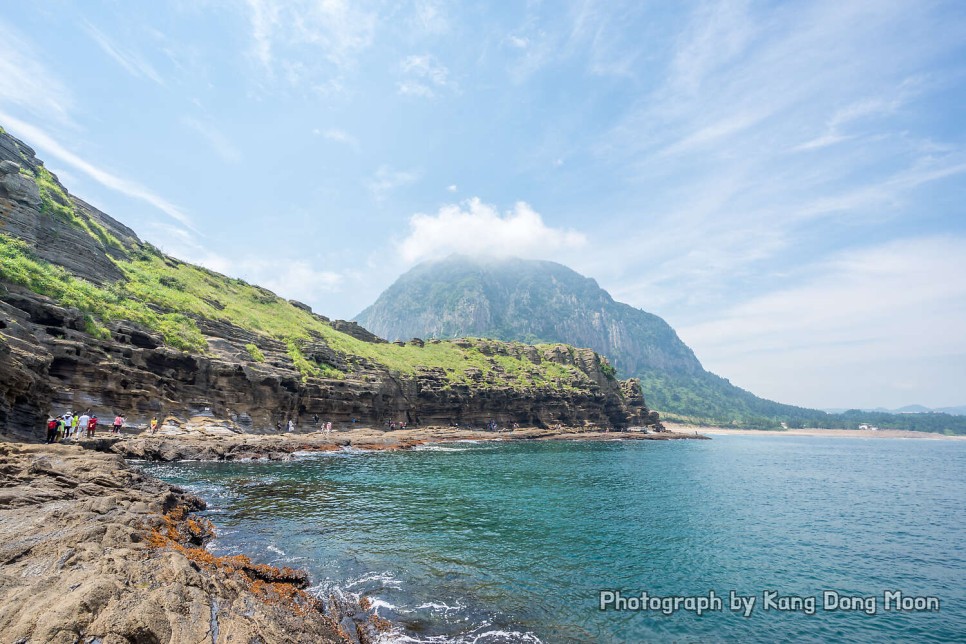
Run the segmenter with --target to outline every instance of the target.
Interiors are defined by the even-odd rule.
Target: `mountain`
[[[207,424],[256,432],[271,431],[291,419],[305,429],[318,419],[344,423],[356,421],[377,425],[390,420],[410,423],[480,425],[492,420],[500,424],[545,425],[558,423],[610,427],[656,423],[656,416],[644,407],[638,381],[617,381],[608,362],[595,352],[558,343],[535,346],[491,340],[469,340],[387,343],[355,324],[318,315],[304,304],[285,300],[267,290],[170,257],[139,238],[134,231],[71,194],[26,144],[0,130],[0,436],[40,441],[47,414],[89,409],[105,420],[119,414],[140,426],[159,413],[180,424]]]
[[[927,407],[922,405],[914,404],[890,410],[882,407],[872,408],[867,408],[851,411],[880,412],[890,414],[945,414],[955,416],[966,416],[966,405],[932,408]],[[826,408],[825,411],[831,414],[840,414],[850,410],[843,408]]]
[[[562,342],[590,348],[607,357],[620,376],[640,378],[649,405],[664,412],[708,421],[767,427],[824,416],[824,412],[780,404],[756,396],[707,371],[670,326],[660,317],[615,300],[594,281],[556,262],[515,259],[482,259],[456,255],[443,260],[420,264],[402,276],[354,319],[361,325],[386,339],[480,337],[529,342]]]

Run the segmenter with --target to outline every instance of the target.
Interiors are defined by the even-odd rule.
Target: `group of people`
[[[50,417],[47,422],[47,428],[46,443],[53,443],[68,440],[80,440],[85,434],[87,438],[94,438],[99,421],[98,417],[88,410],[81,414],[76,414],[70,411],[58,417]],[[112,425],[112,434],[118,434],[126,421],[121,415],[117,415]]]

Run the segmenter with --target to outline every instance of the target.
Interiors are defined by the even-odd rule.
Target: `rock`
[[[315,330],[297,343],[304,358],[319,367],[319,376],[302,375],[284,341],[217,319],[193,318],[208,347],[197,355],[166,346],[160,334],[127,320],[105,322],[111,337],[90,336],[83,313],[16,284],[0,282],[0,436],[37,442],[44,439],[47,415],[89,409],[101,419],[99,439],[116,414],[126,417],[125,435],[141,433],[155,415],[162,417],[161,434],[202,433],[211,440],[238,432],[271,433],[292,419],[298,431],[309,430],[313,416],[341,425],[356,421],[381,428],[385,420],[426,425],[484,425],[490,422],[528,426],[566,425],[624,427],[645,415],[642,396],[628,396],[620,384],[605,375],[599,355],[563,345],[537,347],[486,340],[458,340],[452,344],[467,350],[468,370],[429,366],[401,371],[374,362],[375,358],[348,354]],[[95,284],[108,285],[124,277],[114,260],[159,252],[139,240],[134,232],[74,196],[58,197],[72,207],[74,222],[40,211],[39,207],[0,191],[3,233],[26,242],[35,255]],[[6,134],[0,134],[0,165],[6,178],[38,173],[43,166],[28,146]],[[554,362],[567,368],[544,380],[528,380],[524,374],[506,372],[500,361],[508,356],[536,366]],[[366,343],[386,342],[355,323],[337,320],[330,326]],[[142,458],[175,459],[187,457],[180,449],[144,444]],[[212,443],[203,454],[242,459],[238,452],[222,452]],[[116,241],[108,243],[83,227],[104,231]],[[255,344],[264,358],[256,361],[246,347]],[[413,351],[426,347],[422,339],[413,338],[409,344]],[[288,307],[266,290],[265,301]],[[172,266],[179,261],[163,258]]]
[[[0,444],[0,491],[20,501],[0,507],[0,642],[162,642],[345,642],[337,624],[360,611],[358,604],[327,607],[303,591],[310,583],[304,572],[258,564],[242,557],[216,559],[200,546],[213,534],[207,521],[190,516],[198,501],[174,488],[135,472],[119,458],[70,446],[33,446]],[[79,485],[66,489],[58,483],[58,477],[79,481]],[[285,597],[273,588],[290,588]],[[262,590],[254,584],[256,580],[267,582]],[[116,480],[121,486],[104,484]]]

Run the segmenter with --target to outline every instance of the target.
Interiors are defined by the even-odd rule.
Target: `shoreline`
[[[695,430],[708,435],[733,435],[823,437],[879,439],[908,439],[951,440],[955,441],[966,440],[966,436],[893,429],[863,430],[812,428],[807,428],[780,430],[767,430],[741,429],[710,426],[693,426],[670,422],[664,422],[668,428],[677,431],[690,431]]]
[[[309,433],[253,434],[217,432],[213,434],[204,431],[143,433],[131,436],[84,439],[77,443],[89,449],[118,454],[128,459],[169,462],[187,460],[207,461],[270,460],[290,460],[295,452],[322,452],[353,448],[370,451],[390,451],[411,449],[420,445],[470,440],[482,441],[553,440],[605,441],[648,440],[658,441],[677,440],[710,440],[696,431],[651,433],[633,431],[617,432],[589,431],[584,429],[568,428],[553,429],[523,428],[500,432],[444,427],[426,427],[389,431],[361,427],[346,431],[335,431],[328,435],[317,432]]]
[[[0,443],[0,628],[4,641],[66,643],[95,641],[111,644],[126,642],[192,642],[253,641],[291,643],[333,642],[363,644],[374,642],[391,626],[362,601],[308,594],[309,578],[304,571],[259,564],[244,556],[214,556],[204,546],[215,534],[215,525],[193,513],[206,507],[204,500],[142,472],[120,456],[87,449],[80,445]]]
[[[307,592],[310,581],[306,572],[260,564],[243,555],[215,556],[205,546],[215,536],[216,525],[194,513],[207,507],[205,500],[147,474],[128,460],[175,461],[289,460],[299,451],[334,451],[349,447],[375,451],[407,450],[423,444],[471,440],[666,440],[704,438],[694,434],[580,431],[573,429],[521,429],[505,432],[429,427],[385,432],[365,427],[325,436],[320,433],[271,435],[193,432],[104,436],[57,444],[0,441],[0,633],[15,641],[65,643],[96,641],[112,644],[133,641],[261,641],[285,643],[331,642],[365,644],[378,641],[396,626],[379,616],[365,596],[358,598],[316,597]]]

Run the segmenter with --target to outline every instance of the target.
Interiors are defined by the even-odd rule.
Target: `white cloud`
[[[296,51],[305,46],[319,53],[338,69],[354,65],[356,55],[371,45],[377,22],[377,14],[362,9],[360,3],[347,0],[247,0],[253,45],[252,54],[262,68],[271,73],[286,66],[279,63],[289,63],[310,57]],[[287,73],[291,81],[293,71],[290,65]],[[294,78],[302,78],[300,72]]]
[[[530,41],[527,37],[516,36],[511,34],[506,37],[505,41],[511,46],[518,49],[526,49],[530,45]]]
[[[450,28],[450,23],[443,9],[441,8],[440,3],[434,0],[417,0],[414,5],[412,14],[408,21],[408,23],[414,30],[423,35],[434,35],[447,33]]]
[[[113,43],[105,34],[89,23],[85,23],[84,29],[102,50],[132,76],[140,78],[146,78],[160,85],[165,84],[159,73],[142,56],[135,52],[122,49]]]
[[[43,58],[33,45],[4,23],[0,21],[0,104],[15,105],[22,109],[41,117],[63,123],[70,123],[69,110],[73,101],[70,93],[61,81],[38,61]]]
[[[966,355],[966,282],[950,277],[966,275],[966,237],[925,237],[843,252],[815,265],[806,281],[762,295],[728,308],[713,321],[679,328],[679,333],[712,371],[728,375],[738,384],[767,397],[814,406],[874,406],[882,403],[884,396],[901,396],[906,378],[905,365],[918,360]],[[935,403],[954,404],[959,381],[946,371],[936,369],[918,389],[932,389]],[[903,404],[920,401],[893,398]],[[844,380],[851,383],[845,390],[840,383]]]
[[[586,243],[585,235],[576,231],[551,228],[544,223],[541,215],[524,202],[518,202],[513,209],[501,215],[494,206],[482,203],[479,198],[473,198],[458,204],[444,205],[435,215],[417,214],[410,217],[410,233],[399,245],[403,259],[409,263],[453,253],[520,256],[525,257],[559,257],[559,253],[580,248]]]
[[[595,274],[607,283],[609,274],[625,274],[614,289],[624,300],[690,321],[712,309],[773,287],[780,268],[823,258],[831,249],[855,245],[868,234],[881,238],[879,227],[890,222],[912,227],[924,215],[913,204],[942,189],[931,185],[966,173],[966,159],[955,131],[937,127],[934,104],[955,99],[962,72],[946,64],[962,46],[962,24],[942,19],[943,13],[915,11],[916,3],[818,2],[798,6],[737,2],[701,4],[679,35],[673,36],[662,82],[643,95],[594,150],[597,161],[610,166],[639,204],[631,212],[637,226],[614,226],[607,256],[598,259]],[[610,256],[628,257],[629,268],[615,267]]]
[[[306,260],[273,253],[272,259],[259,259],[246,256],[226,256],[212,250],[211,245],[201,242],[192,234],[180,227],[155,222],[149,226],[151,240],[165,252],[185,261],[197,264],[228,276],[240,278],[268,289],[287,299],[293,299],[308,303],[318,302],[325,294],[339,292],[346,278],[342,273],[317,268]]]
[[[233,274],[238,274],[248,281],[266,288],[287,299],[293,299],[307,303],[317,302],[327,293],[337,292],[341,288],[344,278],[339,272],[320,270],[304,260],[280,257],[269,261],[256,260],[228,261],[224,267]]]
[[[396,170],[383,164],[376,172],[372,178],[368,181],[367,186],[373,198],[377,201],[383,201],[388,197],[390,193],[399,188],[415,183],[420,177],[420,173],[416,171],[404,171]]]
[[[447,191],[451,193],[454,193],[458,191],[458,186],[454,184],[450,184],[452,185],[447,186]]]
[[[436,91],[445,88],[455,89],[456,85],[449,77],[449,70],[430,55],[410,55],[401,62],[400,68],[406,78],[397,84],[398,92],[402,95],[417,96],[429,98],[435,96]]]
[[[147,203],[158,209],[188,228],[194,229],[191,219],[176,206],[162,197],[133,181],[117,176],[90,163],[63,147],[43,130],[0,111],[0,120],[12,129],[19,136],[25,137],[34,145],[71,167],[82,172],[106,187],[132,198],[138,199]]]
[[[314,133],[322,136],[327,140],[348,145],[352,147],[358,147],[358,140],[350,134],[342,130],[333,128],[323,131],[316,129]]]
[[[239,163],[242,159],[242,154],[229,138],[222,133],[217,127],[210,123],[200,121],[191,117],[183,117],[182,123],[200,135],[224,161],[231,163]]]

